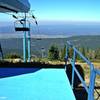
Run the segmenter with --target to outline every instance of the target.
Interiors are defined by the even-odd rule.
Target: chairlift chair
[[[26,22],[22,20],[17,20],[17,22],[16,20],[14,24],[15,30],[16,31],[30,31],[30,24],[26,19]],[[26,24],[25,25],[25,23],[26,23]]]

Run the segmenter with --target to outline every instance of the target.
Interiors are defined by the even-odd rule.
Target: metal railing
[[[74,87],[73,88],[74,84],[73,86],[74,83],[74,77],[75,73],[76,73],[82,84],[86,91],[88,95],[88,100],[94,100],[94,91],[95,83],[96,75],[100,75],[100,70],[94,68],[94,66],[86,57],[85,58],[81,52],[79,52],[68,40],[67,45],[66,51],[65,62],[65,66],[67,69],[67,63],[69,56],[69,48],[72,48],[73,50],[73,56],[71,60],[70,61],[70,62],[72,66],[72,82],[71,80],[72,90]],[[75,68],[76,55],[79,55],[80,56],[83,61],[84,59],[84,63],[85,62],[89,65],[90,71],[90,80],[89,87],[87,86],[85,81],[84,81],[76,67]]]

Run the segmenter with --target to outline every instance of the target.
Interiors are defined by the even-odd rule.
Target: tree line
[[[60,48],[58,45],[54,44],[53,45],[52,44],[48,50],[48,52],[46,56],[44,57],[50,60],[59,60],[64,61],[64,60],[66,53],[66,47],[67,49],[66,44],[64,47]],[[77,47],[78,51],[80,51],[83,55],[84,56],[88,59],[91,60],[96,61],[100,61],[100,48],[94,49],[83,47]],[[18,58],[22,58],[22,57],[15,53],[14,54],[10,54],[5,56],[5,58],[13,58],[11,59]],[[73,50],[71,47],[69,50],[69,58],[72,58],[73,54]],[[82,60],[79,55],[76,55],[76,59],[78,60]],[[37,57],[40,58],[42,57]]]
[[[58,46],[54,44],[49,48],[48,53],[48,58],[51,60],[64,60],[66,52],[66,44],[63,48],[59,49],[59,46]],[[83,47],[77,47],[78,51],[80,51],[87,59],[92,60],[99,60],[100,58],[100,48],[94,49]],[[73,50],[71,47],[69,50],[69,57],[71,58],[73,55]],[[81,60],[82,59],[78,56],[80,55],[76,55],[77,60]]]

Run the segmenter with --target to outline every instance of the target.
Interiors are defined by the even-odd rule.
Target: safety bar
[[[72,48],[73,50],[73,56],[71,60],[70,61],[70,62],[72,66],[72,81],[71,86],[72,84],[72,90],[74,87],[73,88],[74,81],[74,77],[75,71],[77,75],[80,80],[88,95],[88,100],[94,100],[94,89],[95,83],[96,75],[100,75],[100,70],[94,68],[94,65],[85,57],[84,56],[81,52],[80,52],[68,41],[67,40],[66,52],[65,61],[66,59],[65,63],[65,67],[67,70],[67,64],[69,56],[68,54],[69,52],[69,48]],[[78,71],[75,66],[76,56],[77,55],[78,55],[89,65],[90,69],[90,80],[89,87],[87,86],[85,81],[83,79]]]

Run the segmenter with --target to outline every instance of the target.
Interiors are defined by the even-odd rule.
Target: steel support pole
[[[96,74],[94,70],[95,69],[92,69],[90,75],[90,80],[89,89],[88,96],[88,100],[94,100],[94,92],[95,82]]]
[[[28,32],[28,62],[32,61],[31,60],[31,40],[30,29]],[[29,30],[30,28],[30,22],[29,24]]]
[[[74,89],[74,81],[75,71],[74,70],[75,66],[75,62],[76,54],[75,49],[73,53],[72,66],[72,89]]]
[[[26,31],[24,31],[23,42],[23,59],[25,63],[26,61]],[[25,14],[25,18],[24,27],[26,27],[26,12]]]

